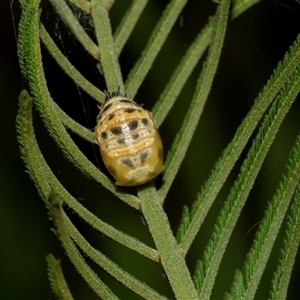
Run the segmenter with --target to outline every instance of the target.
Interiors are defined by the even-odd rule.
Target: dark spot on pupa
[[[140,133],[134,133],[132,136],[133,141],[134,140],[138,139],[140,135],[138,134]]]
[[[147,118],[144,118],[140,121],[142,121],[142,123],[144,126],[148,126],[149,122]]]
[[[130,158],[124,158],[126,159],[121,159],[121,162],[126,165],[130,167],[134,167],[133,166],[132,162]]]
[[[112,108],[112,103],[111,103],[107,105],[106,105],[103,110],[102,113],[103,113],[109,109],[111,106]]]
[[[164,157],[163,150],[164,149],[160,148],[158,150],[158,154],[157,154],[159,159],[162,160],[163,160],[163,155]]]
[[[122,134],[122,128],[118,126],[116,127],[111,128],[111,130],[110,130],[114,135],[118,135]]]
[[[119,101],[122,103],[133,103],[133,101],[127,99],[123,99]]]
[[[109,120],[113,119],[115,116],[115,114],[111,114],[108,119]]]
[[[144,163],[149,153],[149,151],[145,151],[141,153],[140,152],[140,157],[142,165]]]
[[[115,168],[110,165],[107,167],[107,168],[112,175],[115,176],[117,175],[117,173],[115,169]]]
[[[137,110],[132,108],[128,108],[123,111],[126,113],[131,113]]]
[[[124,144],[125,142],[125,138],[119,138],[117,141],[118,144]]]
[[[136,129],[138,126],[138,122],[139,121],[135,120],[133,121],[132,121],[127,124],[128,126],[131,131]]]
[[[107,132],[103,131],[105,132],[101,132],[101,138],[105,140],[109,137],[108,136]]]

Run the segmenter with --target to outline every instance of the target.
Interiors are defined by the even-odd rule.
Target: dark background
[[[214,162],[231,139],[237,127],[251,106],[255,98],[284,54],[300,32],[300,4],[295,1],[262,1],[229,25],[226,41],[219,68],[210,97],[190,148],[166,202],[166,208],[172,227],[176,232],[181,212],[183,203],[190,205],[195,198],[200,186],[208,176]],[[16,138],[15,122],[18,95],[25,85],[21,77],[17,58],[16,35],[20,13],[19,3],[6,0],[0,2],[0,111],[1,115],[0,196],[1,205],[0,214],[0,299],[54,299],[47,280],[45,254],[52,253],[62,259],[63,267],[76,299],[91,299],[85,285],[73,271],[50,228],[46,210],[26,172],[20,156]],[[288,156],[289,150],[299,129],[299,105],[296,101],[273,145],[248,201],[228,249],[217,282],[217,290],[212,297],[217,300],[227,290],[236,268],[241,267],[265,207],[273,193]],[[34,114],[35,127],[40,146],[55,174],[78,200],[106,221],[150,244],[151,240],[139,214],[113,198],[94,183],[87,180],[67,162],[48,135],[37,113]],[[162,91],[178,61],[199,30],[214,12],[216,6],[210,1],[193,1],[189,2],[156,61],[136,97],[137,101],[150,109]],[[93,128],[97,112],[96,103],[78,90],[52,62],[52,58],[43,50],[44,62],[49,88],[53,97],[62,108],[84,125]],[[54,33],[54,38],[73,61],[79,62],[78,67],[97,86],[104,88],[104,83],[92,61],[66,32],[49,5],[43,4],[43,20],[50,33]],[[153,27],[167,1],[151,0],[141,21],[120,58],[124,79],[142,50]],[[151,263],[141,271],[142,260],[133,257],[131,253],[121,248],[113,251],[115,244],[93,233],[86,233],[94,244],[118,263],[132,269],[132,273],[142,271],[137,276],[146,281],[157,272],[157,265]],[[161,128],[166,153],[178,129],[194,89],[196,78],[201,69],[201,62],[191,77],[174,108]],[[187,258],[192,271],[196,256],[200,258],[211,230],[212,225],[236,175],[236,167],[207,218],[199,238],[194,243],[198,245]],[[84,153],[101,168],[103,167],[96,147],[87,144],[74,137]],[[125,9],[131,1],[118,1],[111,11],[113,28],[117,25]],[[159,271],[161,275],[153,280],[152,285],[171,297],[171,292],[167,289],[163,272]],[[297,279],[299,275],[299,258],[297,258],[290,289],[290,298],[297,289]],[[264,278],[256,299],[266,299],[270,278]],[[121,299],[136,299],[117,285],[115,289]],[[83,15],[77,15],[86,29],[92,31],[88,19]],[[86,227],[69,212],[79,228],[85,232]],[[107,283],[113,285],[114,281],[101,273]],[[271,266],[266,272],[273,272]]]

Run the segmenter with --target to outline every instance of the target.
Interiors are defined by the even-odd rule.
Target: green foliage
[[[293,201],[291,205],[286,224],[285,240],[284,240],[282,249],[280,253],[280,257],[276,272],[274,273],[271,290],[270,291],[270,299],[283,299],[287,297],[287,292],[292,269],[299,244],[300,209],[300,202],[299,187],[298,187],[293,198]],[[296,151],[300,149],[298,148]]]
[[[300,37],[296,39],[258,96],[230,142],[216,162],[203,186],[198,185],[198,194],[190,209],[185,204],[182,209],[182,217],[175,237],[163,205],[191,145],[216,75],[226,35],[228,21],[239,16],[257,1],[233,1],[231,13],[229,0],[218,0],[215,14],[202,29],[186,51],[152,110],[158,127],[163,124],[194,70],[208,48],[208,53],[197,79],[197,83],[183,120],[172,144],[167,152],[161,183],[150,182],[134,190],[116,187],[105,171],[96,167],[73,140],[72,135],[76,134],[88,143],[96,144],[92,131],[76,121],[55,103],[48,88],[44,70],[41,43],[45,46],[58,65],[76,84],[78,88],[94,99],[96,105],[104,102],[106,90],[111,93],[119,88],[131,97],[135,96],[146,78],[155,60],[162,50],[166,40],[188,1],[172,0],[167,5],[148,40],[144,50],[124,81],[118,59],[146,6],[147,1],[133,0],[114,32],[111,25],[110,12],[113,1],[96,0],[86,1],[49,0],[69,31],[98,66],[105,81],[105,88],[99,89],[85,77],[59,48],[40,20],[40,0],[22,1],[22,14],[19,26],[18,50],[22,74],[28,83],[28,91],[22,91],[19,98],[19,110],[17,118],[17,131],[21,154],[27,170],[48,210],[53,229],[72,264],[96,295],[102,299],[118,299],[117,293],[101,275],[98,267],[134,294],[145,299],[168,299],[166,295],[132,274],[91,243],[84,234],[79,231],[69,213],[71,211],[93,229],[134,253],[136,259],[139,255],[162,267],[175,299],[210,299],[224,255],[242,211],[277,133],[300,90]],[[288,285],[299,242],[299,191],[295,193],[300,177],[300,138],[298,137],[293,147],[284,172],[273,197],[269,204],[241,270],[237,270],[225,299],[253,299],[260,283],[282,223],[287,214],[287,228],[270,292],[270,299],[281,299],[286,297]],[[153,241],[151,246],[139,239],[118,229],[87,208],[71,194],[45,160],[35,134],[32,110],[35,106],[49,133],[68,161],[90,180],[100,185],[99,194],[102,206],[107,200],[106,191],[143,216]],[[191,249],[205,219],[211,208],[251,137],[253,142],[244,159],[237,177],[231,188],[214,225],[202,258],[197,250],[197,261],[193,277],[185,258]],[[47,258],[49,280],[54,293],[60,299],[73,299],[60,267],[60,261],[50,254]],[[74,13],[75,8],[88,16],[93,25],[94,40],[88,35]],[[294,194],[292,208],[288,209]]]
[[[60,299],[67,299],[72,300],[73,298],[70,292],[64,277],[62,271],[60,263],[60,260],[55,259],[55,257],[51,254],[46,257],[48,268],[48,276],[49,280],[52,290],[57,298]]]

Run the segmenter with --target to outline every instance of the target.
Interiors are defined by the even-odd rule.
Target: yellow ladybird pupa
[[[95,136],[100,148],[100,152],[105,165],[110,173],[116,179],[116,185],[125,186],[136,186],[148,182],[162,172],[163,168],[163,148],[160,136],[155,126],[155,123],[152,115],[149,111],[145,110],[134,101],[124,96],[118,91],[110,96],[100,109],[95,130]]]

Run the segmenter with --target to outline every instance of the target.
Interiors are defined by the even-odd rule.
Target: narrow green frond
[[[241,170],[218,217],[214,229],[203,258],[204,265],[208,267],[205,270],[205,276],[200,293],[200,299],[209,299],[210,294],[216,277],[217,272],[230,237],[243,207],[252,187],[266,155],[284,118],[300,90],[300,72],[295,72],[294,76],[291,78],[291,82],[284,88],[273,104],[267,116],[266,116],[241,168]],[[257,283],[259,282],[259,278],[255,278]],[[263,266],[261,262],[260,267]]]
[[[32,100],[26,91],[23,91],[20,97],[20,111],[17,118],[17,123],[18,139],[20,144],[21,154],[29,174],[36,186],[42,198],[46,203],[51,190],[55,192],[58,196],[62,198],[67,205],[86,222],[98,231],[127,247],[154,261],[159,262],[159,257],[157,251],[147,246],[136,239],[118,230],[112,226],[102,221],[84,207],[72,196],[68,192],[57,179],[45,161],[41,153],[34,135],[34,132],[32,124],[32,115],[31,110]]]
[[[53,292],[56,296],[58,299],[65,300],[73,300],[73,298],[69,289],[61,268],[61,262],[60,260],[55,258],[52,254],[46,255],[46,259],[48,268],[48,278]]]
[[[26,69],[25,65],[26,65],[25,61],[26,49],[25,45],[26,35],[26,31],[25,24],[27,24],[28,20],[27,20],[30,16],[30,12],[26,13],[28,14],[21,14],[21,18],[19,23],[18,32],[18,45],[17,49],[18,53],[18,57],[20,66],[21,72],[24,78],[27,78]],[[22,1],[21,4],[23,5]]]
[[[48,272],[48,279],[50,283],[51,288],[57,298],[61,299],[61,294],[59,290],[57,280],[55,271],[56,267],[56,266],[60,264],[60,261],[55,259],[55,257],[51,254],[50,254],[46,256],[46,257]]]
[[[145,7],[148,2],[148,0],[142,0],[144,1],[137,0],[133,0],[131,5],[128,10],[127,10],[125,15],[118,26],[114,34],[114,38],[115,50],[117,56],[119,56],[130,35],[132,32]]]
[[[216,16],[213,20],[214,24],[213,25],[214,27],[212,35],[212,40],[207,59],[200,74],[195,92],[189,108],[178,134],[177,134],[170,151],[166,157],[165,166],[165,170],[163,173],[163,184],[159,190],[159,194],[161,201],[165,198],[184,158],[203,111],[204,106],[211,88],[214,77],[215,76],[224,40],[226,30],[229,11],[229,5],[230,1],[224,1],[218,6]]]
[[[243,299],[242,297],[243,293],[243,289],[241,288],[243,284],[243,277],[240,270],[237,270],[235,274],[235,280],[233,284],[233,292],[230,294],[225,292],[224,299],[229,300]]]
[[[248,254],[242,271],[243,279],[243,286],[233,285],[237,288],[243,290],[242,299],[253,299],[270,254],[272,247],[277,235],[294,191],[300,178],[300,138],[299,136],[291,152],[286,169],[278,186],[275,194],[267,209],[262,222],[257,232],[253,245]],[[250,157],[254,157],[263,147],[260,143],[265,143],[263,136],[270,130],[264,125],[272,127],[272,119],[280,121],[284,116],[289,107],[300,90],[300,68],[298,68],[291,80],[280,94],[276,101],[273,105],[269,114],[271,118],[269,121],[267,117],[260,131],[263,135],[258,134],[258,136],[252,147],[256,151]],[[251,162],[249,159],[249,164],[245,164],[242,168],[242,174],[244,169],[248,169]],[[235,194],[237,198],[243,189],[240,184],[241,189]],[[276,122],[276,128],[280,124]],[[232,289],[230,293],[235,293]],[[240,203],[238,205],[244,205]]]
[[[178,243],[180,243],[190,223],[190,215],[189,208],[186,206],[184,206],[182,210],[182,215],[181,220],[177,233],[176,238]]]
[[[190,75],[193,70],[207,48],[211,40],[213,22],[210,20],[198,35],[194,41],[189,47],[181,61],[178,65],[167,85],[152,109],[152,112],[156,121],[157,128],[159,128],[165,119],[175,102],[183,87]],[[238,14],[236,14],[231,18],[233,19],[240,15],[242,12],[246,11],[248,7],[247,7]],[[235,9],[235,5],[241,5],[238,3],[233,3],[233,10]],[[256,3],[251,2],[251,6]],[[241,0],[244,2],[246,0]]]
[[[255,242],[250,250],[248,254],[242,271],[244,278],[244,295],[245,299],[252,299],[254,295],[268,259],[274,242],[276,238],[290,202],[300,178],[300,135],[298,135],[296,142],[291,151],[287,166],[273,198],[266,212],[255,238]],[[289,249],[290,251],[294,251],[294,257],[299,243],[299,234],[298,227],[295,234],[295,239],[292,243],[294,249]],[[288,272],[291,273],[291,260],[288,265],[285,266]],[[288,278],[285,279],[285,288],[287,290]],[[295,221],[299,223],[299,219]]]
[[[282,248],[280,252],[280,256],[276,272],[274,274],[272,282],[269,299],[272,300],[281,300],[287,298],[287,292],[290,279],[298,248],[299,248],[300,238],[300,187],[299,184],[295,193],[287,219],[286,229],[284,235],[285,237]]]
[[[136,93],[144,79],[151,67],[158,53],[161,48],[179,15],[187,2],[187,0],[172,0],[167,6],[163,13],[161,18],[158,22],[150,38],[148,43],[139,60],[138,60],[128,76],[126,80],[125,87],[126,92],[130,97],[134,97]]]
[[[54,101],[53,103],[55,108],[58,115],[58,116],[65,127],[69,129],[76,134],[81,137],[85,140],[91,143],[96,143],[95,136],[93,132],[92,132],[87,128],[78,123],[73,119],[66,114]]]
[[[67,231],[67,227],[64,221],[62,207],[62,202],[57,196],[52,194],[49,200],[50,204],[51,204],[50,208],[52,216],[56,229],[59,238],[70,260],[76,268],[78,272],[87,283],[100,298],[105,299],[118,299],[118,297],[99,279],[97,275],[88,265],[74,244],[69,235]]]
[[[61,121],[53,103],[53,100],[50,95],[47,86],[43,70],[40,45],[39,42],[39,18],[38,1],[34,7],[31,3],[35,0],[30,0],[25,3],[21,14],[27,14],[29,10],[34,12],[33,17],[24,24],[24,30],[26,30],[26,39],[24,39],[26,46],[26,54],[25,58],[26,62],[26,73],[28,77],[31,92],[35,100],[35,103],[46,126],[50,134],[59,146],[67,158],[80,170],[87,176],[92,178],[121,199],[128,203],[135,203],[136,208],[139,201],[135,196],[127,194],[124,192],[119,192],[114,184],[88,160],[75,144],[67,132]]]
[[[115,52],[115,47],[108,12],[106,8],[106,0],[91,0],[92,10],[92,17],[95,29],[95,32],[98,44],[101,57],[101,65],[107,88],[110,93],[117,91],[120,87],[120,91],[124,92],[124,88],[123,83],[121,72],[117,56]]]
[[[98,47],[86,33],[84,29],[83,29],[81,25],[73,14],[71,10],[64,0],[48,0],[50,1],[60,17],[63,20],[70,30],[88,53],[98,61],[100,60],[100,53]]]
[[[251,0],[253,1],[245,0],[233,0],[231,16],[232,18],[236,18],[237,17],[244,12],[254,5],[260,2],[262,0]]]
[[[112,226],[102,221],[83,206],[73,197],[64,188],[57,179],[49,168],[45,168],[47,179],[53,189],[59,196],[63,198],[66,204],[88,224],[95,229],[110,238],[150,259],[151,259],[157,262],[159,261],[159,255],[157,251],[144,244],[138,240],[126,234]],[[42,164],[46,163],[39,159],[42,157],[39,156],[37,161]]]
[[[167,85],[158,100],[155,104],[152,110],[151,110],[155,119],[157,127],[160,127],[163,122],[174,104],[184,85],[192,72],[201,58],[203,54],[207,48],[211,39],[212,29],[213,22],[211,20],[203,29],[198,35],[195,40],[190,46],[186,52],[186,53],[177,67]]]
[[[195,273],[194,271],[193,281],[195,286],[198,293],[199,294],[204,276],[204,269],[203,262],[200,260],[198,260],[196,264]]]
[[[99,103],[103,103],[105,99],[105,94],[92,84],[83,76],[80,73],[70,62],[63,54],[53,41],[51,37],[48,33],[43,25],[41,23],[40,30],[40,37],[42,41],[51,55],[56,61],[63,70],[80,88],[93,98]]]
[[[233,139],[223,152],[214,167],[209,178],[204,185],[199,194],[196,201],[193,205],[191,211],[191,223],[182,241],[181,245],[185,253],[187,252],[197,233],[212,204],[245,146],[262,116],[273,99],[290,77],[296,68],[300,63],[300,39],[299,35],[293,44],[285,55],[283,59],[278,65],[268,82],[264,87],[262,91],[257,98],[253,106],[237,130]]]
[[[142,211],[149,227],[150,232],[153,238],[158,251],[160,254],[160,259],[169,281],[177,300],[198,299],[197,293],[194,286],[188,269],[184,259],[181,254],[180,249],[174,237],[167,217],[159,200],[157,192],[153,185],[150,184],[144,185],[138,188],[138,195],[141,201]]]
[[[145,299],[154,300],[162,299],[160,300],[167,299],[155,291],[144,283],[141,282],[133,276],[121,268],[115,263],[109,259],[99,251],[92,247],[79,232],[71,222],[63,211],[62,214],[64,221],[68,226],[70,236],[73,240],[83,252],[87,256],[93,260],[96,264],[121,283],[128,288]]]
[[[48,196],[50,191],[50,187],[45,177],[44,168],[37,161],[31,158],[38,156],[38,153],[34,146],[34,133],[32,129],[32,111],[33,99],[31,98],[26,90],[23,90],[19,97],[19,109],[18,114],[16,120],[16,124],[17,136],[20,149],[21,156],[25,164],[26,170],[30,177],[34,182],[38,192],[41,197],[45,200]]]

